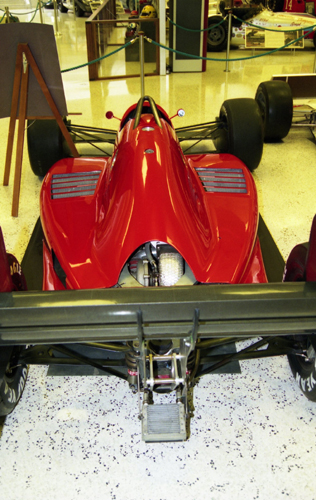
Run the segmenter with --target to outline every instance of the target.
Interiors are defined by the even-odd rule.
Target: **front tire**
[[[241,160],[251,172],[257,168],[261,160],[263,148],[263,136],[262,121],[259,107],[254,99],[245,98],[227,100],[221,105],[219,120],[220,124],[213,136],[213,141],[218,152],[232,154]]]
[[[292,123],[293,111],[293,100],[291,90],[287,82],[281,81],[272,81],[262,82],[258,87],[255,98],[259,106],[261,111],[264,129],[264,141],[279,141],[288,135]]]
[[[213,52],[218,52],[222,51],[227,47],[228,29],[228,25],[226,21],[222,22],[223,18],[220,16],[213,16],[208,19],[208,29],[209,27],[207,38],[207,47],[208,51]]]

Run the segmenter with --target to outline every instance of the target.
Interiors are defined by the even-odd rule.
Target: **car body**
[[[255,186],[249,170],[236,158],[229,155],[183,155],[168,115],[158,106],[159,121],[149,112],[142,115],[135,129],[135,119],[127,118],[135,113],[134,105],[123,116],[112,157],[99,159],[63,159],[51,168],[44,180],[41,193],[41,217],[47,248],[44,253],[45,269],[44,290],[62,288],[53,266],[53,253],[66,275],[65,288],[76,289],[121,286],[140,286],[133,272],[129,278],[120,276],[127,264],[130,268],[139,260],[139,274],[142,259],[147,260],[139,249],[148,242],[153,242],[153,251],[174,253],[176,270],[180,254],[194,277],[192,283],[229,283],[266,281],[264,270],[256,237],[258,220],[258,208]],[[230,237],[232,224],[235,228],[235,248],[231,249]],[[113,247],[121,247],[120,252],[113,256]],[[179,213],[187,223],[179,224]],[[213,211],[217,214],[213,219],[208,215]],[[111,262],[111,266],[104,266],[101,262]],[[158,285],[162,278],[158,273]]]
[[[291,30],[297,30],[297,39],[301,36],[303,32],[307,33],[307,28],[313,27],[316,23],[316,18],[309,14],[297,14],[290,12],[274,12],[259,5],[250,5],[252,4],[233,8],[231,39],[231,46],[241,46],[245,44],[247,28],[250,32],[254,27],[270,29]],[[221,7],[221,14],[223,17],[209,13],[208,23],[209,27],[214,24],[214,29],[208,32],[208,50],[214,51],[219,50],[223,50],[227,45],[227,39],[228,27],[227,20],[222,24],[218,26],[218,23],[221,22],[228,13],[228,9]],[[309,47],[314,47],[315,33],[312,28],[304,39],[304,46]],[[288,43],[285,33],[283,46]],[[274,46],[270,46],[267,41],[266,48],[277,48]],[[263,37],[266,31],[260,30]]]
[[[178,441],[187,439],[187,422],[190,416],[188,393],[199,377],[239,358],[235,350],[212,357],[214,347],[231,345],[241,331],[241,338],[256,339],[246,349],[248,358],[291,353],[294,357],[303,350],[302,342],[288,336],[290,325],[285,339],[267,335],[277,311],[285,321],[283,292],[278,288],[264,288],[263,305],[258,307],[261,287],[269,286],[268,281],[277,280],[268,270],[259,239],[263,222],[259,215],[257,192],[251,172],[260,162],[264,135],[276,139],[268,108],[264,127],[262,101],[266,92],[270,95],[278,87],[283,91],[287,84],[283,82],[271,85],[263,84],[257,92],[258,99],[236,99],[223,102],[217,121],[175,129],[168,114],[148,96],[144,96],[124,112],[117,133],[106,131],[107,140],[114,146],[109,156],[72,158],[66,155],[49,167],[44,178],[40,198],[40,219],[34,231],[36,244],[31,240],[22,264],[25,271],[31,251],[40,248],[39,259],[31,271],[31,276],[43,275],[36,293],[14,292],[3,243],[0,237],[0,274],[2,286],[0,296],[0,411],[2,415],[9,413],[17,403],[25,383],[27,364],[87,364],[103,372],[123,378],[142,401],[139,415],[144,441]],[[45,130],[41,122],[39,129],[28,127],[29,152],[33,153],[30,138],[33,133],[41,144],[45,133],[52,142],[52,129]],[[212,139],[218,150],[193,153],[190,141],[199,142]],[[288,313],[292,320],[295,314],[307,315],[303,303],[295,295]],[[154,404],[154,394],[160,396],[175,394],[175,403]],[[271,116],[277,117],[286,115],[286,108],[272,109]],[[304,322],[305,333],[315,326],[315,320]],[[269,322],[265,320],[269,306],[272,310]],[[276,318],[273,332],[277,331],[281,324]],[[274,101],[278,107],[282,99],[280,94]],[[314,277],[315,269],[310,265],[310,278]],[[72,135],[79,130],[68,125]],[[282,281],[283,259],[278,279]],[[309,289],[308,302],[314,297]],[[43,157],[49,154],[44,147]],[[287,289],[287,298],[293,299]]]

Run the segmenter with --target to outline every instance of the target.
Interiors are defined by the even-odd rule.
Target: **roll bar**
[[[147,101],[149,104],[149,106],[154,117],[156,123],[161,129],[162,127],[161,122],[157,108],[155,103],[153,99],[149,96],[144,96],[139,99],[139,100],[137,104],[135,117],[134,128],[133,126],[134,130],[139,124],[141,116],[143,109],[144,102]]]

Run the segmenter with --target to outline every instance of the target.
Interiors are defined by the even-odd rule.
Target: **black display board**
[[[0,25],[0,65],[1,69],[0,74],[1,102],[0,100],[0,118],[9,117],[11,113],[11,106],[17,49],[19,43],[27,43],[31,51],[39,69],[49,89],[55,103],[61,116],[68,115],[61,75],[53,27],[50,25],[27,23],[9,23]],[[27,116],[37,116],[35,117],[54,116],[40,87],[32,71],[30,71],[28,87],[28,97]]]

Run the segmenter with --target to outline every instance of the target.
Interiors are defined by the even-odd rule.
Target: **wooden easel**
[[[17,217],[18,215],[22,165],[24,140],[25,124],[27,118],[32,119],[42,119],[55,118],[68,145],[73,156],[78,157],[80,156],[48,88],[43,78],[36,62],[27,43],[19,43],[17,49],[11,109],[7,147],[3,186],[9,185],[9,180],[15,131],[16,119],[19,119],[16,153],[16,158],[12,205],[12,216]],[[50,107],[53,113],[54,117],[50,116],[49,117],[37,116],[31,117],[27,115],[28,84],[29,70],[30,66]]]

